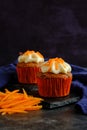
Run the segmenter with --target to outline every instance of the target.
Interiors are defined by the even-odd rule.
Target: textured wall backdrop
[[[86,2],[77,0],[71,0],[70,2],[67,0],[60,0],[62,1],[54,0],[27,0],[29,1],[23,0],[1,0],[0,3],[0,65],[8,64],[9,63],[16,59],[20,51],[25,51],[29,49],[32,50],[40,51],[46,58],[54,57],[58,56],[63,58],[70,63],[75,64],[82,66],[87,67],[87,57],[86,59],[87,53],[87,6]]]

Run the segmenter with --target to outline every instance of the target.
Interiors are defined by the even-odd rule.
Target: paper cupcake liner
[[[38,77],[37,81],[38,85],[38,89],[40,96],[47,97],[61,97],[69,95],[70,91],[70,89],[72,78],[70,78],[70,77],[66,79],[62,78],[64,79],[60,78],[62,79],[58,78],[43,78],[43,79]]]
[[[37,83],[37,76],[36,78],[37,72],[41,71],[40,70],[39,67],[17,67],[16,70],[17,70],[18,80],[20,83],[27,83],[28,84]]]

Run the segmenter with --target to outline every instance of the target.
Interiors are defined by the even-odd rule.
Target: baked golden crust
[[[46,73],[39,72],[37,75],[37,79],[38,89],[40,96],[45,97],[61,97],[68,96],[70,92],[70,88],[72,80],[72,73],[62,74],[61,72],[60,74]]]
[[[68,72],[70,73],[64,74],[65,73],[54,74],[50,72],[45,73],[39,72],[37,75],[37,77],[42,78],[65,78],[63,79],[71,77],[72,79],[72,73]]]
[[[22,62],[23,63],[19,63],[18,62],[17,67],[39,67],[40,63],[38,63],[38,64],[34,62],[30,62],[26,63]]]

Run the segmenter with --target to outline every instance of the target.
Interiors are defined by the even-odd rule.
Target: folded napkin
[[[75,91],[76,93],[80,95],[81,98],[80,99],[76,104],[76,108],[78,109],[79,107],[79,109],[83,114],[87,114],[87,70],[86,68],[74,65],[71,64],[72,69],[73,79],[71,87],[71,91]],[[0,89],[4,87],[4,86],[10,82],[13,83],[18,83],[17,75],[16,70],[16,68],[17,60],[12,63],[5,66],[1,66],[0,69]]]
[[[16,67],[17,61],[16,59],[13,63],[3,66],[0,67],[0,88],[3,88],[6,84],[10,82],[14,83],[15,81],[15,83],[18,82],[17,78]]]
[[[83,114],[87,114],[87,68],[82,67],[74,65],[71,65],[72,69],[73,79],[71,87],[71,91],[73,89],[75,91],[81,96],[81,98],[76,104],[76,108],[82,112]]]

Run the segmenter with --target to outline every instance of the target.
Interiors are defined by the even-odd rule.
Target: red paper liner
[[[37,79],[38,89],[40,96],[45,97],[63,97],[69,95],[70,91],[71,81],[72,83],[72,78],[71,77],[67,78],[63,79],[65,78],[42,78],[38,77]]]
[[[17,70],[18,80],[20,83],[27,83],[28,84],[37,83],[37,77],[36,76],[38,71],[39,73],[40,69],[39,67],[17,67],[16,70]]]

